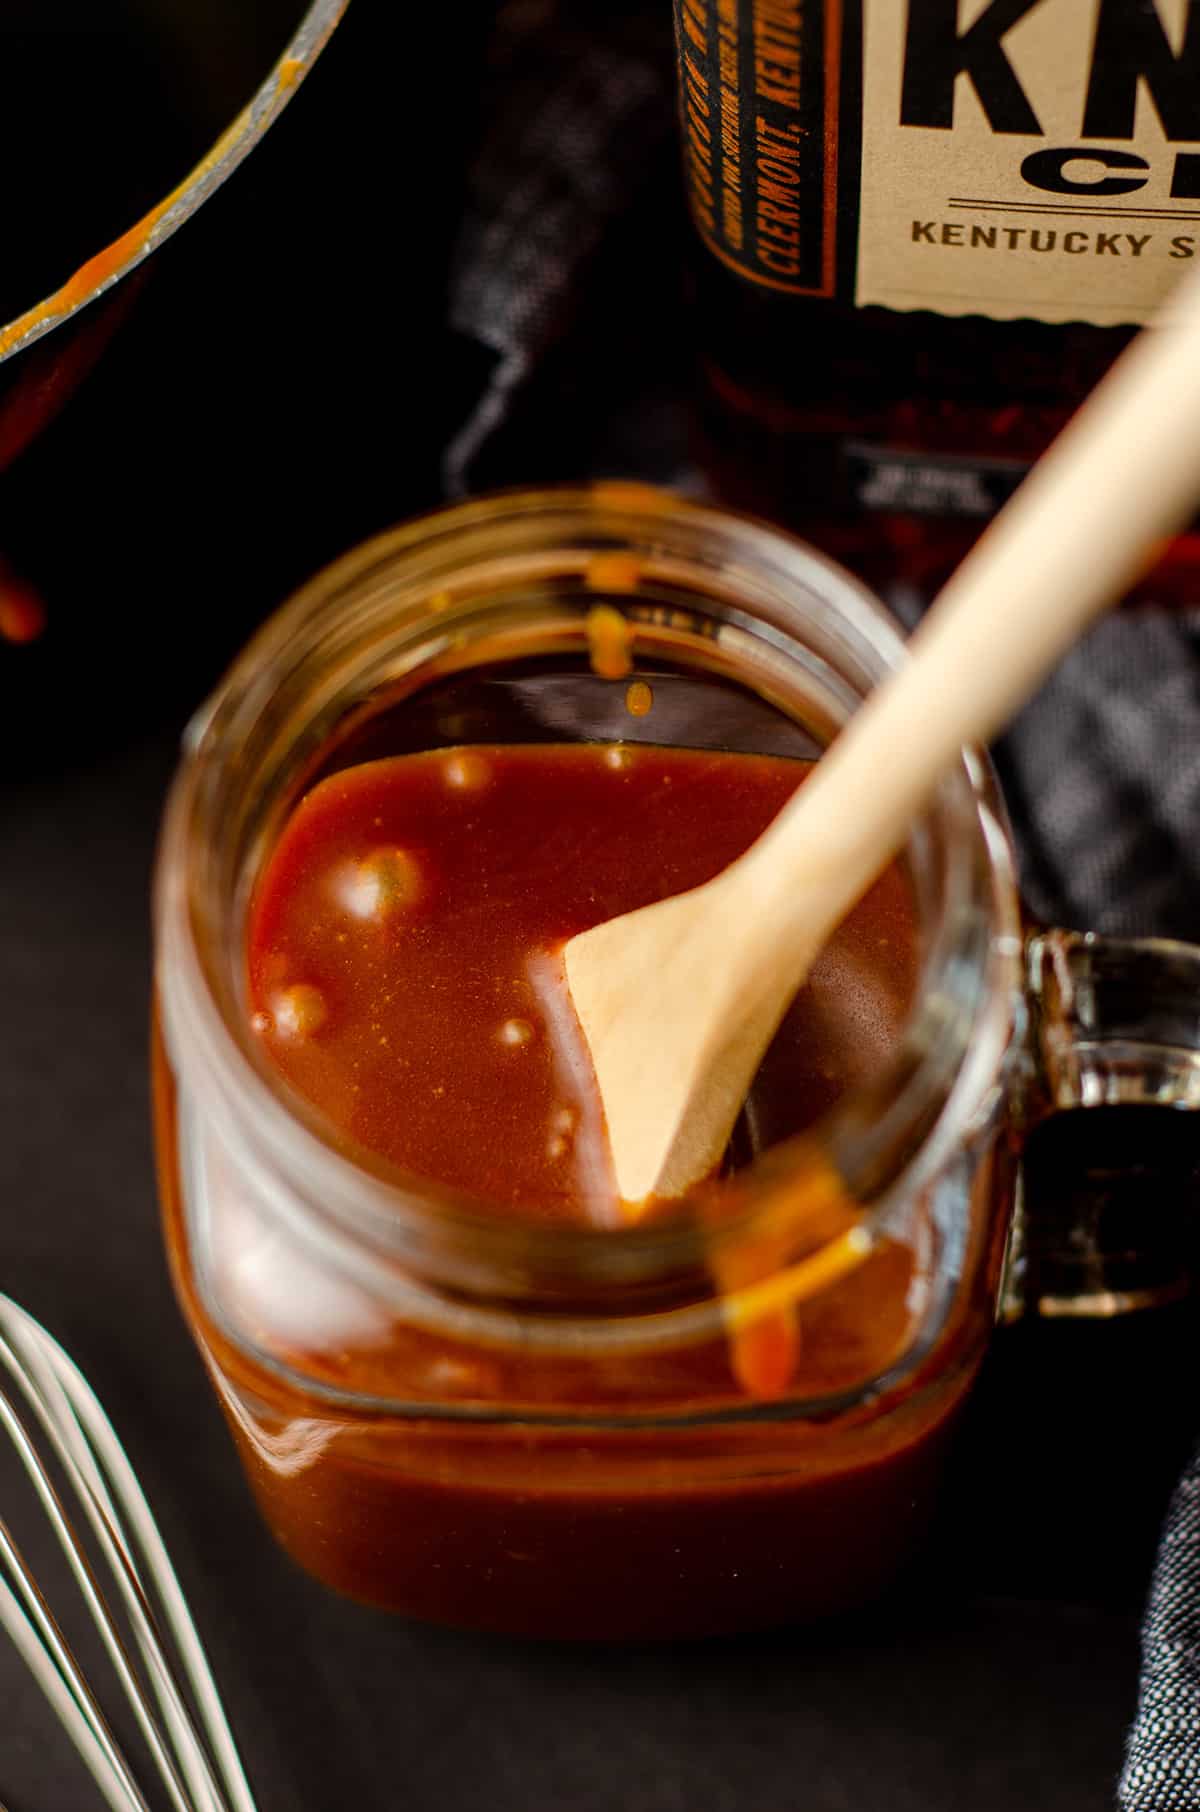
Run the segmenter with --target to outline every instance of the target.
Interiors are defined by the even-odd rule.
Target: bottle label
[[[836,292],[838,120],[840,80],[840,0],[675,0],[681,127],[687,185],[694,221],[712,253],[743,276],[762,285],[800,295],[832,297]]]
[[[1062,323],[1135,324],[1144,321],[1200,248],[1200,0],[676,0],[685,159],[693,214],[711,250],[746,278],[800,295],[835,296],[862,306]]]
[[[967,457],[929,452],[911,452],[883,445],[852,441],[841,446],[854,505],[868,512],[916,516],[988,519],[1011,497],[1028,471],[1028,463],[1011,459]]]
[[[1147,316],[1200,245],[1200,5],[1183,0],[925,0],[865,0],[861,171],[855,299],[859,305],[1103,325],[1138,323]]]

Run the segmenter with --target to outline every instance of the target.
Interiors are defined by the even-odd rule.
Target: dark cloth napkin
[[[1126,1812],[1193,1812],[1200,1804],[1200,1457],[1188,1467],[1173,1496],[1160,1546],[1143,1632],[1143,1657],[1137,1716],[1129,1737],[1119,1799]]]
[[[491,45],[485,122],[458,251],[451,325],[474,356],[479,388],[445,458],[445,484],[453,496],[490,484],[618,472],[700,489],[686,449],[686,362],[681,355],[677,268],[681,237],[670,41],[666,6],[572,4],[569,0],[510,0],[497,14]],[[1019,847],[1024,898],[1041,921],[1107,932],[1196,938],[1200,933],[1200,613],[1148,607],[1106,619],[1068,656],[995,751]],[[1175,1812],[1200,1807],[1200,1457],[1180,1483],[1169,1513],[1144,1626],[1141,1689],[1119,1795],[1126,1812]],[[899,598],[900,614],[912,616],[912,600]]]

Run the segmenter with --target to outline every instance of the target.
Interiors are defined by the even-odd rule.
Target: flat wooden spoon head
[[[607,1126],[618,1192],[631,1216],[652,1197],[675,1198],[717,1167],[760,1062],[793,995],[848,904],[818,886],[810,889],[802,924],[772,912],[769,895],[759,896],[760,871],[754,859],[755,849],[702,887],[607,921],[569,940],[563,961],[571,999],[591,1057]]]
[[[618,1193],[631,1208],[651,1197],[678,1195],[716,1165],[779,1016],[774,1003],[731,997],[721,955],[705,936],[706,887],[607,922],[569,941],[565,953],[566,974],[574,1007],[591,1055],[608,1129]]]

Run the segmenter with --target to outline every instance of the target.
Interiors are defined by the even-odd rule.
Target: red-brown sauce
[[[910,1228],[801,1308],[775,1395],[750,1418],[736,1342],[720,1336],[672,1350],[548,1352],[418,1326],[360,1278],[342,1277],[258,1213],[216,1153],[207,1171],[205,1284],[200,1282],[180,1188],[174,1086],[159,1051],[157,1126],[170,1249],[182,1301],[206,1354],[263,1513],[287,1551],[337,1589],[410,1615],[498,1630],[564,1637],[672,1636],[744,1628],[829,1611],[872,1595],[912,1545],[927,1515],[943,1439],[977,1365],[990,1321],[989,1193],[1004,1183],[985,1159],[956,1304],[920,1365],[888,1384],[920,1326],[931,1261],[929,1217],[916,1209]],[[614,1207],[589,1075],[564,1063],[555,1031],[553,954],[565,939],[599,920],[705,880],[744,850],[805,778],[804,763],[622,745],[459,748],[366,763],[321,780],[292,814],[267,860],[251,904],[247,1012],[269,1058],[347,1154],[466,1193],[513,1226],[605,1224]],[[918,970],[915,909],[904,871],[891,868],[840,929],[781,1028],[736,1138],[735,1160],[810,1121],[889,1055],[907,1012]],[[843,1392],[845,1408],[793,1413]]]
[[[257,890],[250,931],[249,970],[253,1023],[287,1081],[327,1115],[338,1135],[412,1173],[473,1194],[522,1217],[606,1223],[613,1207],[602,1125],[588,1066],[572,1060],[568,1007],[555,957],[567,939],[596,923],[709,880],[765,829],[805,776],[807,763],[628,744],[453,749],[368,763],[328,777],[305,798],[284,829]],[[882,1062],[898,1036],[915,985],[916,939],[911,892],[902,870],[892,866],[849,917],[818,961],[774,1046],[753,1110],[758,1140],[811,1123],[851,1084]]]

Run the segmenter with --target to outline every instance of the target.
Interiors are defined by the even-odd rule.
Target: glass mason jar
[[[689,1216],[617,1231],[525,1224],[339,1146],[336,1130],[271,1068],[249,1026],[245,956],[248,901],[267,854],[296,801],[324,774],[364,758],[468,743],[651,742],[814,758],[863,696],[903,657],[901,633],[869,592],[827,560],[780,532],[628,483],[485,498],[397,529],[324,571],[262,629],[191,726],[165,820],[156,885],[156,1125],[166,1231],[175,1282],[266,1520],[288,1552],[330,1586],[407,1614],[461,1625],[559,1637],[665,1637],[747,1628],[843,1608],[879,1590],[924,1528],[944,1448],[1001,1306],[1109,1313],[1183,1288],[1191,1257],[1172,1217],[1141,1253],[1115,1195],[1023,1219],[1002,1280],[1026,1134],[1055,1107],[1197,1101],[1196,954],[1184,946],[1113,944],[1056,932],[1025,941],[1001,803],[986,761],[968,751],[905,847],[919,927],[919,986],[902,1032],[816,1126],[799,1127],[776,1105],[767,1149],[743,1137],[743,1165]],[[732,1353],[782,1298],[798,1304],[799,1348],[789,1384],[771,1397],[747,1393]],[[631,718],[623,684],[597,675],[589,658],[590,611],[606,601],[627,619],[637,674],[652,681],[654,712]]]

